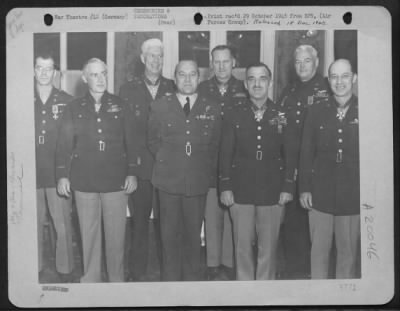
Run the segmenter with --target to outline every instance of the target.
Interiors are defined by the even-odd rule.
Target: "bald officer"
[[[294,147],[295,156],[293,158],[295,162],[294,167],[298,170],[298,162],[304,118],[309,108],[317,102],[323,102],[328,99],[329,87],[326,79],[317,72],[319,61],[317,51],[312,45],[299,45],[294,52],[294,64],[296,75],[296,80],[285,88],[278,103],[281,105],[281,109],[287,111],[288,126],[292,128],[295,134]],[[285,270],[287,278],[301,278],[308,277],[309,271],[309,252],[310,246],[308,232],[308,219],[307,214],[301,207],[297,200],[297,194],[295,200],[288,204],[285,214],[283,233],[284,248],[286,260]]]
[[[243,104],[234,106],[224,116],[219,160],[221,202],[230,208],[233,225],[236,267],[236,276],[238,280],[263,280],[276,279],[276,253],[281,222],[283,216],[285,204],[292,200],[294,184],[294,171],[288,164],[291,160],[286,157],[294,155],[290,149],[293,145],[286,127],[286,118],[284,113],[280,112],[279,107],[268,98],[268,91],[272,77],[270,69],[264,63],[256,63],[249,66],[246,70],[245,86],[249,93],[249,99]],[[256,240],[258,252],[255,260],[253,253],[253,247]]]
[[[300,202],[308,214],[310,223],[311,247],[311,278],[316,279],[324,279],[328,277],[330,254],[333,236],[337,250],[336,267],[336,279],[346,279],[356,277],[356,261],[359,250],[360,226],[360,191],[359,160],[358,99],[353,93],[353,87],[357,78],[349,61],[344,59],[339,59],[332,63],[329,69],[329,82],[333,95],[323,104],[316,105],[310,108],[305,121],[301,150],[300,167]]]
[[[233,252],[232,227],[229,213],[224,205],[220,204],[217,192],[217,172],[215,172],[213,182],[210,186],[207,197],[205,215],[206,253],[208,272],[208,280],[231,279],[234,277],[233,265],[234,267]],[[231,48],[226,45],[217,45],[211,52],[211,68],[214,73],[212,78],[199,84],[199,93],[216,101],[221,107],[221,114],[223,115],[226,108],[234,105],[245,99],[245,90],[242,82],[231,75],[236,62]]]
[[[183,60],[178,63],[175,72],[176,94],[164,97],[153,103],[149,121],[149,132],[148,137],[150,150],[154,153],[156,160],[153,171],[152,180],[153,185],[159,190],[160,206],[160,217],[162,248],[162,259],[161,280],[166,281],[192,280],[202,280],[201,263],[201,242],[200,238],[201,228],[204,216],[205,201],[211,180],[212,173],[216,170],[216,158],[220,132],[220,108],[216,103],[197,93],[197,88],[199,81],[199,70],[196,62],[191,60]]]
[[[153,202],[153,187],[151,183],[151,176],[154,163],[154,158],[148,149],[147,144],[147,127],[150,108],[150,104],[154,101],[166,95],[170,95],[174,93],[174,82],[162,76],[163,60],[163,43],[158,39],[155,38],[144,41],[141,47],[142,52],[140,58],[145,67],[143,75],[135,78],[121,87],[120,95],[129,105],[131,111],[132,125],[140,141],[140,169],[138,172],[138,188],[130,197],[129,206],[132,222],[132,243],[129,261],[130,280],[135,281],[145,280],[148,258],[149,226],[149,218],[151,213],[152,207],[157,202]]]
[[[69,197],[74,190],[82,239],[83,255],[83,275],[80,281],[85,283],[101,282],[102,233],[104,229],[105,252],[108,281],[113,282],[124,282],[124,246],[126,215],[126,208],[128,201],[128,195],[136,189],[137,185],[136,175],[138,164],[138,152],[135,143],[134,132],[127,117],[128,107],[120,98],[107,92],[107,66],[101,59],[93,58],[84,65],[82,79],[88,86],[89,92],[83,97],[75,100],[67,107],[62,121],[56,161],[57,166],[56,171],[58,179],[58,190],[60,194]]]
[[[34,73],[35,77],[35,89],[34,93],[35,99],[35,130],[37,194],[38,236],[39,272],[43,270],[43,229],[47,208],[56,231],[56,252],[55,256],[56,268],[62,282],[71,280],[71,273],[74,267],[72,240],[71,215],[71,199],[58,195],[56,189],[55,166],[55,159],[56,147],[61,118],[65,108],[72,99],[72,96],[60,90],[56,89],[53,85],[53,81],[56,74],[56,70],[53,56],[49,53],[41,53],[36,56],[35,61]]]

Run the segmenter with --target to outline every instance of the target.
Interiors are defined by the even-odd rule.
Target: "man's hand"
[[[280,195],[279,203],[278,204],[282,206],[283,206],[287,203],[293,200],[293,195],[289,193],[285,192],[281,192]]]
[[[70,182],[68,178],[60,178],[57,185],[57,190],[59,194],[59,195],[69,197],[71,192],[70,186]]]
[[[300,202],[303,208],[307,210],[311,210],[312,208],[312,196],[311,192],[304,192],[300,194]]]
[[[127,176],[125,180],[124,189],[126,194],[130,194],[136,190],[137,188],[137,178],[134,176]]]
[[[227,191],[223,191],[220,196],[220,199],[223,204],[229,207],[233,205],[234,203],[234,199],[233,192],[229,190],[225,190]]]

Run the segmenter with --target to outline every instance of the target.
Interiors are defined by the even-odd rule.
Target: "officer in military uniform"
[[[200,236],[204,213],[206,197],[212,178],[212,174],[216,167],[220,130],[220,107],[213,101],[197,93],[199,74],[197,62],[189,60],[183,60],[178,63],[175,72],[176,94],[166,96],[152,103],[152,109],[150,114],[148,135],[149,147],[156,157],[152,178],[153,185],[159,190],[160,208],[160,217],[162,248],[162,262],[161,277],[162,281],[195,280],[202,280],[201,261],[201,243]]]
[[[130,256],[130,280],[145,280],[148,259],[149,223],[149,219],[152,207],[158,203],[153,201],[153,196],[155,196],[151,182],[151,176],[154,162],[154,158],[148,149],[147,144],[147,128],[151,102],[160,98],[166,95],[170,95],[174,93],[174,82],[162,76],[163,58],[163,43],[158,39],[148,39],[142,44],[141,49],[142,50],[141,59],[145,66],[144,74],[123,85],[120,90],[120,97],[124,99],[129,105],[131,111],[132,125],[140,141],[140,168],[138,172],[138,188],[130,197],[129,206],[132,222],[132,244]],[[157,236],[158,244],[159,246],[159,236]]]
[[[233,225],[236,267],[236,276],[238,280],[260,280],[275,279],[276,269],[276,253],[281,222],[283,216],[285,204],[292,200],[292,195],[294,188],[294,169],[289,170],[286,164],[293,160],[286,157],[293,156],[291,136],[286,127],[286,118],[284,113],[280,112],[279,107],[268,98],[268,90],[272,76],[269,68],[264,63],[256,63],[246,68],[246,75],[245,86],[249,93],[249,100],[242,104],[234,106],[224,116],[219,159],[221,202],[230,208]],[[258,248],[256,260],[252,257],[255,240]]]
[[[215,172],[213,182],[210,186],[207,196],[205,215],[205,228],[207,256],[208,280],[231,279],[234,277],[233,266],[234,266],[233,253],[233,244],[231,220],[228,212],[224,206],[220,204],[217,191],[217,172]],[[232,106],[244,100],[246,96],[243,81],[238,80],[232,75],[232,71],[235,65],[235,60],[231,47],[224,45],[215,46],[211,53],[212,60],[211,65],[214,75],[211,79],[202,82],[199,86],[199,93],[216,101],[221,107],[221,113],[223,117],[225,108]]]
[[[316,49],[310,45],[299,45],[294,52],[294,65],[297,76],[296,80],[285,88],[279,101],[282,110],[287,111],[287,116],[288,126],[293,128],[294,133],[296,136],[294,150],[296,154],[293,158],[295,161],[294,166],[298,169],[298,162],[300,145],[304,119],[308,108],[317,102],[325,101],[328,99],[329,87],[326,79],[317,72],[319,61]],[[286,263],[285,267],[286,277],[293,278],[303,278],[308,276],[309,272],[309,253],[310,245],[308,233],[308,219],[307,214],[301,207],[297,200],[297,195],[295,195],[295,200],[288,204],[284,220],[283,233],[284,248],[286,259]]]
[[[92,58],[84,65],[82,78],[84,82],[88,84],[89,92],[83,97],[75,100],[66,108],[62,121],[59,142],[57,150],[56,167],[59,193],[69,197],[72,189],[74,191],[82,239],[83,257],[83,275],[80,282],[101,282],[102,234],[104,228],[105,254],[109,282],[124,282],[124,246],[126,215],[126,208],[128,200],[128,195],[136,189],[137,185],[136,177],[138,152],[135,142],[134,134],[127,116],[129,108],[125,102],[118,97],[107,92],[107,71],[106,64],[98,58]]]
[[[344,59],[339,59],[332,63],[329,69],[329,82],[333,95],[324,103],[310,107],[305,122],[301,150],[299,181],[300,201],[302,205],[308,212],[310,225],[311,245],[311,278],[316,279],[326,279],[328,275],[330,254],[332,242],[334,236],[337,251],[336,266],[336,279],[346,279],[356,277],[356,269],[357,255],[359,251],[360,225],[360,187],[359,164],[358,98],[353,94],[353,87],[357,77],[352,71],[352,67],[349,61]]]
[[[46,217],[46,211],[48,207],[49,214],[54,225],[57,237],[56,242],[56,252],[55,256],[56,268],[62,282],[71,281],[71,273],[74,268],[74,263],[72,241],[71,212],[71,199],[60,196],[56,190],[55,165],[55,157],[57,140],[61,117],[65,107],[73,98],[68,94],[53,87],[53,82],[56,72],[53,56],[49,53],[37,54],[35,58],[34,74],[35,78],[35,88],[34,93],[35,99],[35,128],[37,199],[37,203],[39,271],[43,270],[43,228]]]

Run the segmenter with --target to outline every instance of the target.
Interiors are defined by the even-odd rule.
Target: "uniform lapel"
[[[153,99],[149,90],[145,82],[143,77],[141,77],[139,81],[139,85],[141,86],[141,89],[146,99],[146,102],[152,102],[153,100]]]
[[[155,99],[159,99],[160,98],[166,93],[167,89],[167,82],[166,80],[162,75],[160,79],[160,84],[157,91]],[[150,96],[150,93],[149,94]]]
[[[186,116],[184,112],[181,104],[176,94],[176,92],[172,98],[171,103],[171,107],[173,110],[174,108],[176,112],[183,117],[186,118]],[[191,111],[189,115],[193,112]]]

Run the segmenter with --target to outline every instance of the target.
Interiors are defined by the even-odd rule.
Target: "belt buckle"
[[[39,144],[44,144],[44,136],[39,136]]]
[[[256,160],[262,160],[262,151],[258,150],[256,153]]]
[[[105,149],[105,142],[103,141],[99,141],[99,149],[100,151],[104,151]]]
[[[338,150],[336,158],[336,163],[341,163],[342,161],[342,150]]]
[[[187,142],[185,146],[185,150],[187,155],[190,156],[191,154],[191,146],[190,142]]]

